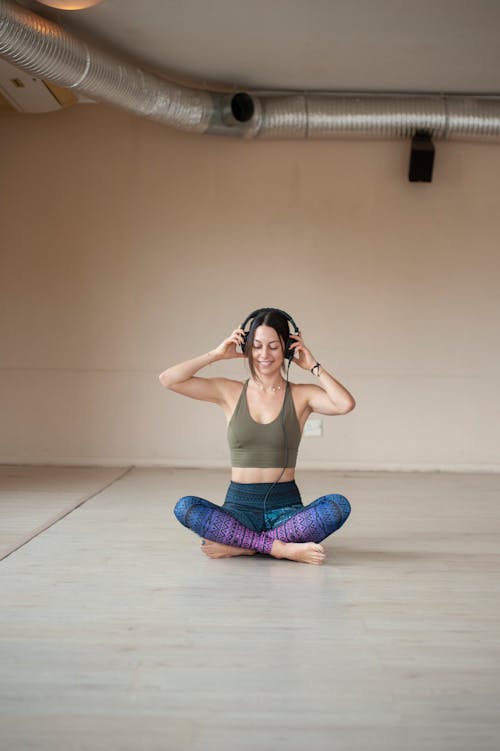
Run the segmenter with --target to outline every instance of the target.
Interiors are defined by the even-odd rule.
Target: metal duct
[[[79,91],[91,98],[119,106],[147,118],[187,131],[206,132],[214,107],[214,102],[210,92],[193,90],[170,83],[90,46],[51,22],[7,0],[0,0],[0,53],[12,63],[36,76]]]
[[[34,75],[68,88],[72,88],[91,98],[116,105],[144,117],[184,131],[252,138],[330,138],[335,137],[410,138],[418,131],[426,131],[435,139],[497,139],[500,135],[500,97],[364,95],[346,95],[289,94],[252,96],[246,93],[231,95],[187,88],[167,81],[95,48],[47,20],[19,6],[11,0],[0,0],[0,54],[12,63]]]

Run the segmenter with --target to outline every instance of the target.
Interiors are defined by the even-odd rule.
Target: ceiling
[[[253,91],[313,90],[317,91],[500,94],[500,0],[346,0],[105,0],[94,8],[72,12],[54,11],[33,0],[22,0],[21,4],[55,20],[65,28],[118,52],[133,62],[177,81],[192,81],[195,85],[208,88],[247,89]]]

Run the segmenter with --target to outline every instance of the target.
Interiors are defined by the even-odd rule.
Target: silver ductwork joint
[[[418,131],[426,131],[433,139],[476,140],[498,140],[500,136],[500,97],[425,95],[412,96],[360,94],[348,95],[306,93],[296,94],[288,93],[256,96],[248,92],[225,94],[184,87],[167,81],[88,44],[51,22],[19,6],[11,0],[0,0],[0,54],[13,64],[37,77],[80,92],[89,98],[112,104],[162,124],[189,132],[250,138],[297,139],[364,138],[409,139]]]
[[[231,94],[218,95],[214,100],[214,107],[209,125],[205,132],[214,135],[228,135],[246,138],[253,138],[257,135],[261,120],[261,106],[259,100],[244,91]]]

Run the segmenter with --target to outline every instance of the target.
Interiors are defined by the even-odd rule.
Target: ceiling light
[[[39,0],[40,3],[50,7],[62,10],[79,10],[91,7],[99,4],[103,0]]]

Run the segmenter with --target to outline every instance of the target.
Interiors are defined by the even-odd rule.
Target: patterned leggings
[[[348,499],[338,493],[323,496],[310,504],[295,510],[285,522],[265,531],[257,532],[244,525],[220,507],[202,498],[194,496],[185,496],[178,501],[174,509],[174,514],[180,523],[203,538],[228,545],[253,550],[265,554],[270,554],[273,542],[277,540],[285,542],[320,542],[341,527],[348,518],[351,508]]]

